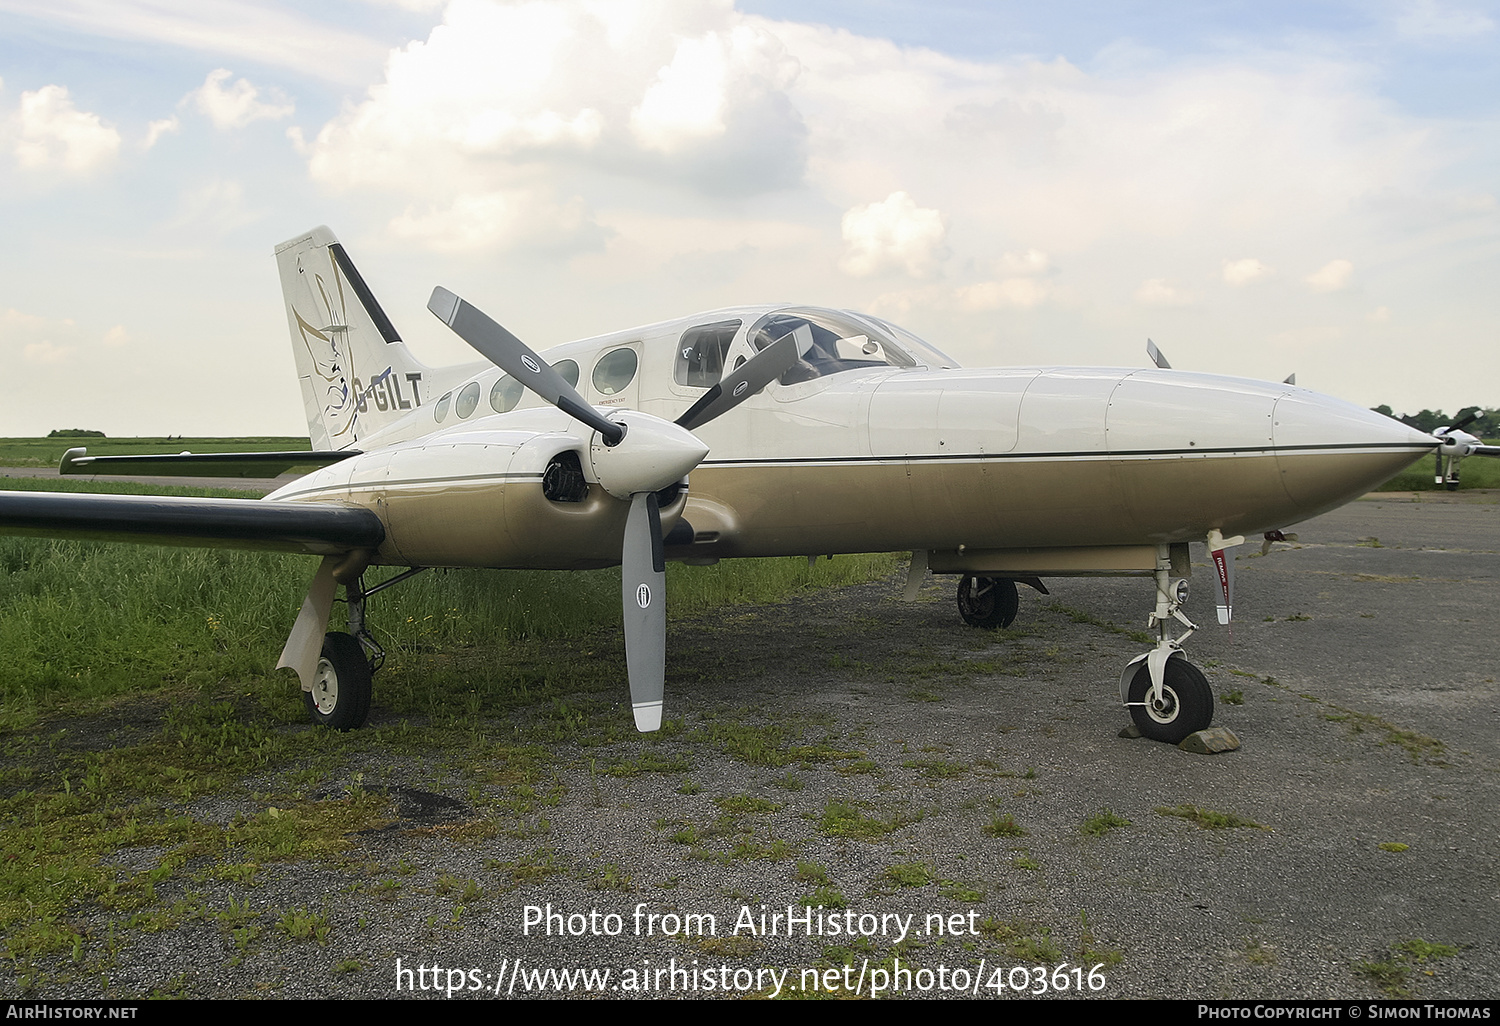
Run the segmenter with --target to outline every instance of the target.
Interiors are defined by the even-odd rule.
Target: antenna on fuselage
[[[1171,365],[1159,349],[1149,337],[1146,342],[1146,350],[1156,367],[1160,369],[1171,369]]]

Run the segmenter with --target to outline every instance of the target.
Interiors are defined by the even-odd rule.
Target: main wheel
[[[340,632],[326,633],[314,677],[313,690],[303,693],[311,719],[319,725],[342,731],[358,729],[365,723],[370,709],[372,689],[372,674],[360,644],[351,634]]]
[[[960,581],[957,592],[957,603],[960,614],[964,621],[971,626],[987,629],[1006,628],[1014,621],[1018,611],[1019,599],[1015,582],[1009,579],[998,579],[965,575]]]
[[[1193,733],[1209,726],[1213,715],[1214,702],[1210,687],[1202,672],[1182,658],[1171,658],[1165,663],[1161,703],[1157,705],[1150,704],[1151,677],[1147,663],[1143,661],[1132,679],[1128,693],[1129,709],[1133,719],[1143,736],[1156,740],[1177,744]]]

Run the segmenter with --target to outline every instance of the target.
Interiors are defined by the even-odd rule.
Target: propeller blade
[[[762,390],[772,381],[790,369],[813,344],[811,329],[805,324],[776,341],[725,375],[689,408],[675,423],[690,431],[716,418]]]
[[[1481,410],[1475,409],[1465,416],[1461,418],[1448,428],[1449,431],[1456,431],[1463,430],[1469,425],[1484,416]]]
[[[657,731],[661,726],[664,688],[666,611],[665,596],[665,563],[658,502],[655,492],[640,492],[632,496],[622,548],[622,601],[629,684],[634,717],[638,732]]]
[[[450,291],[436,286],[428,303],[428,309],[482,355],[545,400],[603,436],[607,445],[615,445],[624,437],[624,428],[608,420],[586,403],[576,389],[519,339],[480,310]]]
[[[1149,337],[1146,344],[1146,350],[1156,367],[1160,369],[1171,369],[1171,365],[1159,349]]]

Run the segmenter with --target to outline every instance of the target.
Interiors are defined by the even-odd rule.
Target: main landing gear
[[[371,595],[405,580],[427,568],[417,566],[367,589],[362,576],[345,586],[349,632],[331,631],[325,634],[310,690],[304,690],[304,700],[311,719],[317,725],[341,731],[356,730],[365,724],[370,710],[373,687],[373,674],[383,666],[385,652],[367,628],[365,602]]]
[[[1180,609],[1187,596],[1187,579],[1172,579],[1169,546],[1158,546],[1157,563],[1154,574],[1156,585],[1156,606],[1147,624],[1157,632],[1158,640],[1153,650],[1130,661],[1121,676],[1121,696],[1141,734],[1146,737],[1175,744],[1211,724],[1214,706],[1212,692],[1204,675],[1182,655],[1181,645],[1198,628]],[[1174,639],[1171,624],[1174,619],[1188,629]]]
[[[1044,595],[1049,593],[1038,577],[996,578],[966,574],[960,580],[957,591],[956,600],[960,616],[969,626],[990,630],[1007,628],[1015,620],[1019,607],[1017,583],[1023,583]]]
[[[357,729],[365,723],[370,707],[374,669],[354,635],[343,632],[330,632],[325,635],[311,690],[303,693],[309,715],[315,724],[342,731]]]
[[[987,629],[1007,628],[1015,619],[1019,606],[1019,597],[1015,582],[1011,579],[980,577],[965,574],[959,582],[956,599],[959,612],[963,620],[972,627]]]

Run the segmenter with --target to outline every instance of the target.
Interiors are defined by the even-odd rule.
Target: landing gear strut
[[[374,674],[384,664],[385,652],[368,629],[366,618],[366,600],[372,595],[407,579],[427,568],[417,566],[367,589],[361,576],[344,586],[349,632],[329,632],[325,634],[310,689],[304,690],[305,705],[314,724],[342,731],[358,729],[365,724],[370,710]]]
[[[1156,606],[1149,618],[1148,625],[1157,632],[1158,640],[1153,650],[1134,659],[1127,665],[1121,679],[1121,698],[1144,737],[1177,744],[1193,733],[1209,726],[1212,720],[1214,703],[1211,690],[1204,675],[1183,657],[1181,645],[1198,628],[1180,609],[1187,596],[1187,579],[1173,580],[1169,546],[1162,545],[1158,547],[1155,572]],[[1174,639],[1171,622],[1179,622],[1188,629]]]

